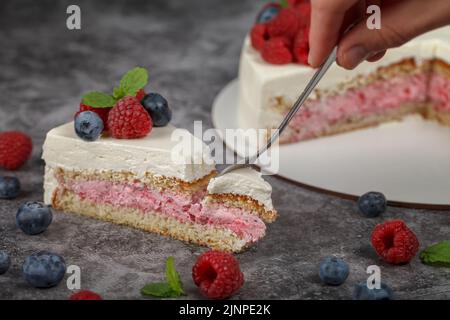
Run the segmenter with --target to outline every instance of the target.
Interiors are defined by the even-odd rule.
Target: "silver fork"
[[[267,151],[280,136],[292,119],[297,112],[302,106],[324,75],[328,70],[332,64],[336,61],[337,51],[337,47],[335,47],[332,52],[326,60],[321,66],[315,73],[298,99],[294,104],[275,132],[271,137],[267,144],[262,148],[252,157],[248,156],[243,160],[243,162],[228,166],[222,170],[219,174],[220,176],[235,170],[246,167],[253,166],[256,161],[263,153]]]

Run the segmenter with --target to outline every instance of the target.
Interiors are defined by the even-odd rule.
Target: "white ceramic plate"
[[[441,209],[450,209],[450,129],[433,122],[424,120],[419,116],[410,116],[402,121],[387,123],[380,126],[294,144],[280,146],[280,168],[278,175],[293,182],[346,197],[355,197],[370,191],[382,191],[393,204]],[[220,130],[238,127],[238,81],[234,80],[223,89],[215,100],[212,111],[213,125]]]

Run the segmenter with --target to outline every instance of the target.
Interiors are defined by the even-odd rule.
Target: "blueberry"
[[[94,141],[98,139],[102,133],[104,128],[104,124],[102,120],[97,113],[90,111],[84,111],[76,116],[74,125],[76,134],[83,140],[88,141]]]
[[[358,206],[361,213],[365,216],[371,218],[377,217],[386,211],[387,206],[387,202],[385,197],[382,193],[376,192],[369,192],[360,197],[358,201]]]
[[[10,266],[11,262],[9,255],[6,251],[0,251],[0,275],[1,275],[7,272]]]
[[[26,281],[32,286],[38,288],[48,288],[56,286],[63,278],[66,272],[66,267],[64,259],[57,254],[45,251],[40,251],[27,257],[22,267],[22,270]]]
[[[279,7],[271,5],[269,5],[264,8],[261,11],[258,15],[256,21],[258,23],[266,23],[270,21],[275,17],[277,16],[280,10]]]
[[[167,101],[164,97],[157,93],[151,93],[146,95],[141,102],[144,107],[150,115],[152,119],[154,127],[164,127],[170,122],[172,117],[172,113],[168,105]]]
[[[12,199],[16,198],[20,194],[20,190],[21,188],[19,180],[15,177],[0,177],[0,199]]]
[[[349,274],[349,267],[347,263],[341,259],[334,257],[326,257],[320,266],[320,270],[319,275],[323,283],[330,285],[340,285],[345,282]]]
[[[19,228],[25,233],[29,235],[34,235],[39,234],[45,231],[51,223],[53,216],[51,208],[40,202],[34,201],[28,201],[21,205],[16,215],[16,223]]]
[[[381,283],[381,289],[368,289],[366,282],[362,283],[358,284],[354,287],[353,296],[353,300],[390,300],[394,299],[392,289],[384,283]]]

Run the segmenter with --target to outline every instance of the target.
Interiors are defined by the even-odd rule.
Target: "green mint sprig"
[[[166,282],[156,283],[150,283],[144,286],[141,290],[141,295],[161,298],[174,298],[179,297],[185,294],[184,291],[182,282],[180,277],[178,273],[175,268],[174,261],[174,257],[169,257],[166,262],[166,271],[165,269]]]
[[[136,67],[127,72],[122,78],[120,82],[120,86],[114,88],[112,96],[101,92],[90,92],[86,94],[82,97],[82,103],[91,107],[96,108],[109,108],[114,106],[118,100],[126,96],[136,96],[138,91],[146,86],[148,82],[148,71],[144,68],[140,67]]]
[[[148,81],[148,73],[146,69],[140,67],[136,67],[125,74],[122,78],[120,82],[120,89],[123,96],[135,96],[139,90],[143,88],[147,85]]]
[[[145,296],[148,296],[160,298],[166,298],[179,297],[172,290],[168,283],[152,283],[145,285],[141,290],[141,294]]]
[[[117,102],[114,98],[107,94],[101,92],[97,92],[93,91],[95,92],[90,92],[86,94],[82,97],[82,103],[88,106],[90,106],[94,108],[108,108],[113,106]]]
[[[421,252],[420,257],[422,263],[429,265],[435,266],[450,267],[450,242],[446,241],[442,241],[431,246]]]
[[[180,295],[184,295],[183,285],[179,274],[176,270],[175,267],[174,263],[174,259],[173,257],[169,257],[166,262],[166,270],[165,274],[166,276],[166,280],[169,285],[169,286],[176,294]]]

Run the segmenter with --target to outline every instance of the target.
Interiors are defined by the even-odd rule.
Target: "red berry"
[[[294,40],[294,46],[297,47],[309,47],[309,36],[310,28],[308,27],[304,27],[306,28],[302,28],[298,31]]]
[[[290,48],[292,45],[292,40],[286,37],[275,37],[271,39],[276,39],[273,41],[281,41],[284,45],[285,47]]]
[[[294,41],[293,48],[293,53],[296,61],[302,64],[307,65],[308,65],[309,45],[309,27],[305,27],[305,28],[300,29]]]
[[[299,13],[300,19],[300,28],[310,26],[311,12],[311,7],[310,3],[306,2],[304,3],[302,3],[297,6],[296,7],[297,12]]]
[[[406,225],[402,220],[393,220],[377,225],[373,231],[372,236],[372,244],[379,256],[389,263],[394,264],[404,264],[409,262],[416,254],[419,248],[419,243],[416,236]]]
[[[244,282],[244,276],[240,269],[239,264],[235,257],[228,253],[216,251],[210,251],[201,255],[194,266],[192,272],[194,282],[205,296],[211,299],[225,299],[230,297],[240,289]]]
[[[153,126],[152,121],[148,113],[144,108],[136,97],[131,97],[127,96],[118,101],[116,105],[112,109],[109,114],[108,121],[108,125],[111,136],[118,139],[132,139],[144,137],[149,134]]]
[[[145,93],[144,89],[141,89],[137,92],[136,97],[137,98],[140,103],[145,96],[147,94]]]
[[[18,131],[12,131],[0,133],[0,166],[8,170],[17,170],[27,161],[31,154],[32,150],[32,141],[30,137],[23,133]]]
[[[107,121],[109,113],[112,108],[95,108],[81,103],[80,105],[80,109],[75,115],[75,117],[80,113],[84,111],[91,111],[97,113],[102,120],[104,124],[104,132],[108,132],[108,128]]]
[[[293,56],[289,48],[289,39],[281,37],[276,37],[271,39],[266,42],[262,51],[262,58],[267,62],[273,64],[277,64],[279,65],[291,63],[293,60]]]
[[[285,37],[292,39],[297,33],[300,26],[300,17],[296,9],[292,8],[286,8],[281,10],[277,16],[274,19],[267,23],[267,32],[271,38],[280,36]]]
[[[98,294],[89,290],[82,290],[78,292],[73,294],[69,297],[69,300],[103,300],[101,296]]]
[[[310,48],[299,47],[295,47],[293,48],[295,59],[295,61],[299,63],[299,64],[308,65],[309,49]]]
[[[309,3],[309,0],[287,0],[288,3],[290,7],[294,7],[299,5],[303,3]]]
[[[263,49],[265,43],[268,39],[267,28],[266,24],[257,24],[253,26],[253,27],[250,34],[252,46],[257,50],[260,51]]]

